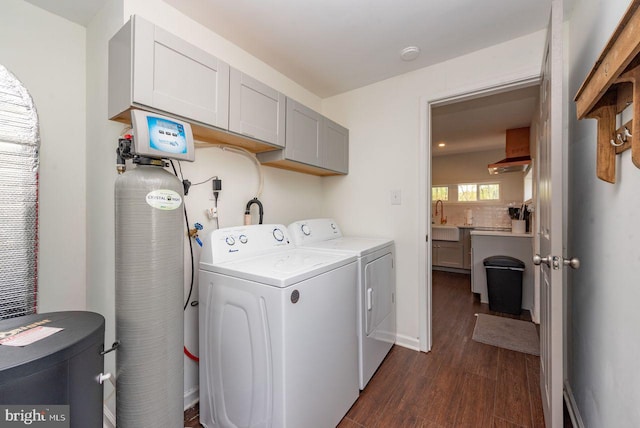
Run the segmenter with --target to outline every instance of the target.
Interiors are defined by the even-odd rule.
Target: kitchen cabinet
[[[461,240],[463,244],[463,268],[467,270],[471,270],[471,233],[470,235],[472,229],[466,227],[461,229]]]
[[[236,133],[270,143],[278,147],[285,147],[285,123],[286,101],[285,95],[257,80],[238,70],[231,68],[230,73],[229,106],[229,130]]]
[[[432,242],[432,266],[436,266],[461,269],[464,265],[464,259],[463,255],[464,247],[462,242],[458,241],[442,241],[436,240]]]
[[[283,150],[272,151],[258,154],[258,159],[264,164],[271,166],[324,175],[348,174],[348,130],[311,109],[288,97],[286,103],[286,144]]]
[[[443,267],[468,270],[471,270],[471,237],[470,233],[473,228],[465,227],[460,227],[459,230],[460,241],[452,241],[432,240],[432,267]]]
[[[138,16],[134,15],[130,20],[109,42],[109,102],[108,111],[110,119],[118,116],[132,107],[139,107],[177,115],[189,120],[224,129],[228,129],[229,67],[226,63]]]

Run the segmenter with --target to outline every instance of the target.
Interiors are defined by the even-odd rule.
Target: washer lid
[[[301,248],[306,248],[339,252],[347,254],[353,254],[359,257],[361,257],[375,251],[394,244],[393,240],[382,238],[345,237],[303,245]]]
[[[356,261],[355,255],[351,255],[318,251],[310,249],[290,249],[292,250],[279,251],[249,258],[213,264],[200,263],[201,270],[222,274],[283,288],[346,265]]]

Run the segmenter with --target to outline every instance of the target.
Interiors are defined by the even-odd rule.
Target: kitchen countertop
[[[494,231],[511,232],[511,227],[489,226],[465,225],[448,224],[444,224],[440,225],[432,224],[432,227],[456,227],[462,229],[469,229],[479,231]]]
[[[499,231],[491,230],[472,230],[471,233],[472,236],[493,236],[516,237],[524,237],[531,238],[533,235],[530,233],[512,233],[511,231],[497,230]]]

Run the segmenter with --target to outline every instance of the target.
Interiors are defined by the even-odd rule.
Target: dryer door
[[[388,253],[381,257],[372,261],[365,266],[364,273],[365,300],[364,304],[365,320],[365,332],[367,336],[373,336],[380,339],[386,340],[390,339],[389,335],[395,336],[394,332],[388,331],[390,326],[383,322],[393,314],[394,302],[394,285],[395,279],[392,254]]]

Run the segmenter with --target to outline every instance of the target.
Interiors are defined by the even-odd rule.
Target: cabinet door
[[[463,269],[471,269],[471,240],[470,229],[464,227],[463,232],[463,236],[462,240],[463,244]]]
[[[287,110],[286,129],[286,140],[285,155],[287,159],[315,166],[322,166],[322,158],[323,154],[321,145],[323,124],[323,118],[320,114],[301,104],[287,97],[286,106]]]
[[[455,268],[463,268],[463,247],[462,242],[438,241],[438,265],[441,266]]]
[[[323,150],[324,152],[323,167],[332,170],[343,173],[348,173],[348,153],[349,131],[340,125],[324,117],[324,145]]]
[[[439,265],[438,260],[438,242],[440,241],[432,241],[432,266],[437,266]]]
[[[281,93],[235,69],[230,69],[229,108],[229,130],[233,132],[270,143],[281,147],[285,147],[285,96]]]
[[[133,103],[147,106],[220,128],[228,129],[229,72],[229,66],[212,55],[190,44],[147,21],[135,16],[134,30]]]

